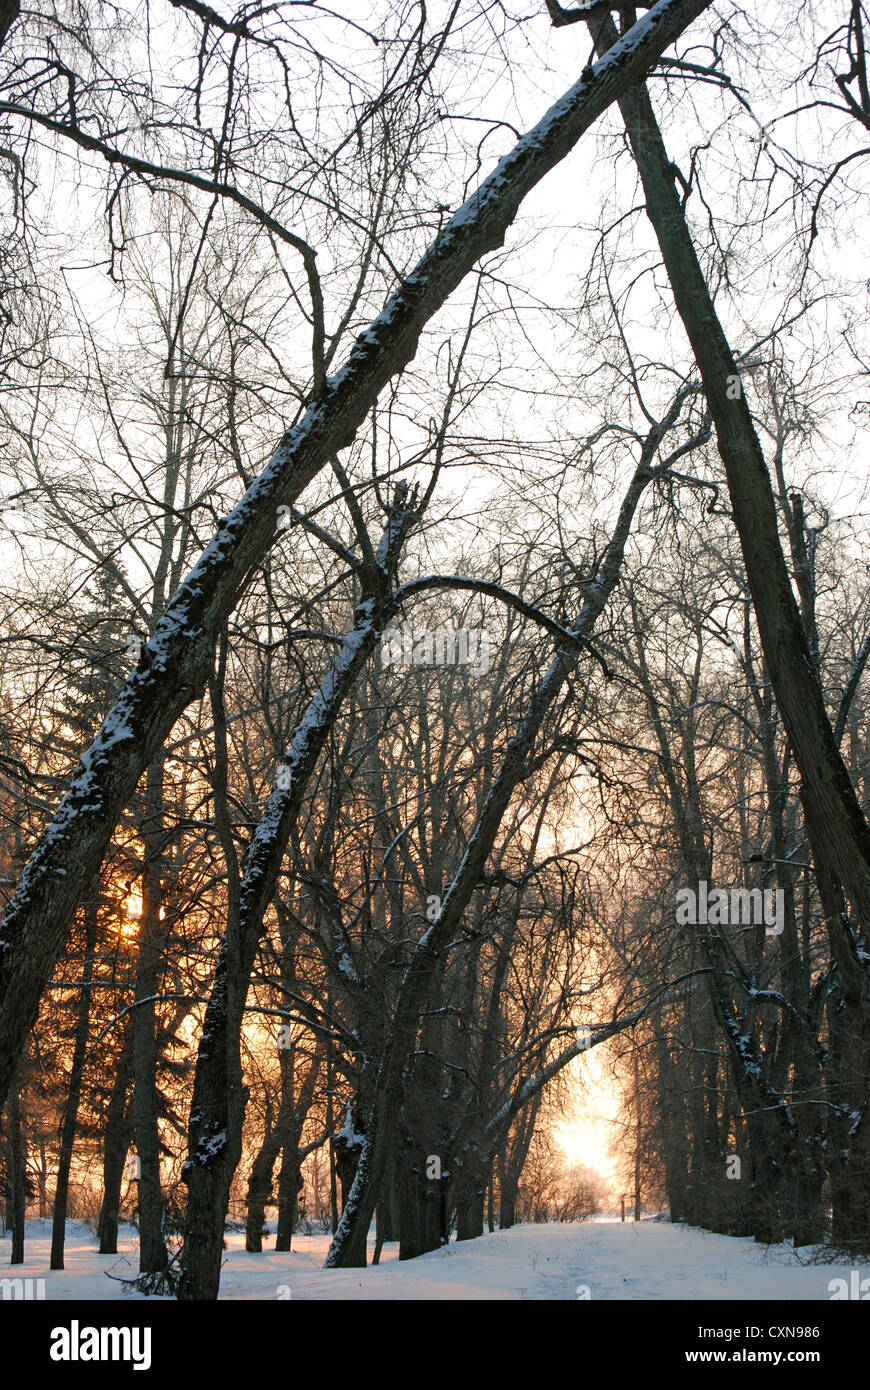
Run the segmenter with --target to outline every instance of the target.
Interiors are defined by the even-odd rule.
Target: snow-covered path
[[[490,1299],[571,1300],[588,1297],[592,1300],[830,1300],[829,1282],[836,1277],[850,1279],[850,1266],[808,1263],[809,1249],[796,1253],[785,1245],[766,1249],[747,1239],[735,1239],[649,1220],[638,1224],[599,1220],[593,1223],[516,1227],[399,1264],[396,1245],[385,1248],[380,1266],[361,1270],[323,1270],[322,1265],[329,1237],[295,1237],[293,1253],[246,1254],[241,1234],[228,1235],[220,1298],[235,1300],[470,1300]],[[0,1276],[45,1279],[45,1300],[81,1299],[108,1300],[129,1297],[123,1285],[106,1276],[133,1276],[137,1268],[135,1234],[125,1227],[122,1255],[99,1256],[94,1237],[79,1223],[68,1224],[66,1270],[49,1272],[50,1222],[28,1222],[25,1265],[9,1268],[9,1236],[0,1240]],[[870,1278],[870,1265],[855,1266],[861,1279]]]

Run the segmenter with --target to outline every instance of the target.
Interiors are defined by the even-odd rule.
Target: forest
[[[867,0],[532,0],[53,0],[0,0],[0,1259],[23,1268],[33,1232],[45,1230],[48,1271],[63,1271],[71,1232],[84,1222],[100,1256],[132,1251],[124,1289],[186,1301],[216,1301],[230,1243],[261,1262],[320,1232],[325,1274],[418,1257],[531,1223],[579,1223],[609,1205],[720,1235],[870,1260],[870,614],[866,432],[870,418],[870,80]],[[595,1076],[612,1100],[606,1184],[588,1143],[570,1156],[558,1138]]]

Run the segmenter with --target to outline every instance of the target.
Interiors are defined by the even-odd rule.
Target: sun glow
[[[121,935],[127,939],[135,937],[139,932],[143,910],[143,899],[140,891],[132,890],[122,901],[122,914],[120,927]],[[158,910],[158,916],[160,920],[165,919],[166,909],[161,905]]]
[[[119,934],[125,940],[131,940],[137,938],[142,910],[142,898],[139,892],[131,892],[121,901],[121,913],[119,919]]]
[[[143,903],[141,893],[134,891],[124,898],[122,905],[126,918],[131,922],[137,923],[141,917]]]
[[[580,1056],[572,1087],[572,1101],[564,1122],[554,1127],[553,1135],[569,1161],[592,1168],[611,1186],[616,1182],[617,1157],[614,1151],[616,1132],[613,1123],[621,1109],[621,1097],[612,1079],[607,1073],[600,1057],[591,1052]],[[605,1042],[596,1051],[606,1047]]]

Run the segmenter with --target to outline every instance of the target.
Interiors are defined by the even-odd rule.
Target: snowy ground
[[[515,1227],[399,1264],[396,1246],[386,1246],[378,1268],[326,1271],[321,1267],[329,1242],[328,1236],[295,1237],[292,1253],[246,1254],[242,1234],[228,1234],[220,1298],[235,1300],[475,1300],[488,1299],[573,1300],[586,1297],[596,1300],[829,1300],[829,1282],[838,1276],[850,1281],[850,1266],[808,1263],[811,1250],[794,1251],[786,1245],[764,1249],[748,1239],[736,1239],[648,1220],[638,1224],[599,1220],[595,1223]],[[125,1227],[119,1256],[99,1256],[93,1235],[80,1223],[68,1223],[66,1270],[52,1273],[48,1269],[50,1222],[35,1220],[28,1223],[24,1266],[8,1267],[9,1236],[0,1239],[0,1276],[45,1279],[45,1300],[71,1299],[106,1300],[128,1297],[123,1285],[108,1277],[136,1274],[136,1233]],[[857,1266],[861,1280],[870,1277],[870,1266]]]

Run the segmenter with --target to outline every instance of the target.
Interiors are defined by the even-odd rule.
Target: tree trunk
[[[320,1053],[312,1058],[299,1090],[298,1100],[294,1093],[294,1080],[296,1075],[295,1054],[291,1048],[281,1052],[282,1101],[275,1123],[266,1136],[252,1168],[248,1191],[248,1217],[246,1231],[246,1250],[261,1252],[265,1209],[271,1200],[274,1166],[279,1154],[283,1152],[279,1181],[276,1250],[290,1251],[292,1234],[296,1224],[298,1195],[303,1186],[299,1143],[305,1120],[311,1105],[315,1086],[321,1063]]]
[[[298,1217],[298,1196],[304,1187],[297,1145],[293,1142],[284,1146],[278,1186],[278,1219],[275,1250],[285,1252],[291,1251],[292,1237]]]
[[[180,1299],[216,1299],[218,1291],[223,1228],[231,1181],[241,1154],[243,1124],[247,1093],[242,1083],[240,1034],[249,982],[262,932],[263,917],[277,885],[285,847],[303,802],[308,781],[350,689],[376,646],[380,633],[395,611],[391,584],[407,535],[417,519],[405,485],[399,485],[379,549],[376,571],[367,574],[363,597],[340,650],[296,728],[279,777],[247,851],[241,884],[231,870],[228,879],[227,929],[218,960],[197,1061],[189,1131],[189,1155],[183,1170],[188,1186],[187,1230]],[[216,803],[221,802],[222,839],[229,862],[234,859],[225,822],[225,803],[216,791]],[[218,691],[213,687],[216,727],[224,719],[218,704]],[[226,751],[224,745],[220,760],[225,779]]]
[[[326,1053],[326,1128],[329,1136],[327,1148],[327,1158],[329,1169],[330,1228],[334,1236],[338,1223],[338,1202],[337,1179],[333,1134],[334,1124],[334,1107],[333,1096],[335,1071],[333,1056],[333,1045],[329,1039],[325,1043]],[[332,1000],[327,993],[325,1014],[331,1016]]]
[[[25,1220],[27,1195],[26,1176],[26,1143],[21,1112],[19,1087],[15,1085],[10,1091],[7,1109],[7,1144],[8,1160],[7,1183],[7,1217],[11,1233],[11,1265],[24,1263]]]
[[[164,932],[160,918],[162,887],[163,762],[159,758],[148,768],[145,792],[145,810],[140,829],[145,851],[141,890],[142,904],[139,932],[136,986],[136,1006],[132,1012],[133,1065],[137,1155],[139,1159],[138,1210],[141,1273],[156,1273],[166,1269],[168,1262],[163,1230],[164,1201],[161,1182],[159,1129],[157,1011],[154,999],[159,984]]]
[[[129,1105],[129,1091],[132,1080],[132,1059],[130,1042],[128,1033],[119,1061],[106,1112],[106,1125],[103,1142],[103,1197],[98,1225],[99,1254],[117,1254],[117,1247],[121,1192],[124,1168],[133,1133],[133,1122]]]
[[[399,1239],[400,1223],[395,1187],[394,1174],[392,1167],[388,1167],[386,1174],[382,1193],[376,1209],[377,1239],[381,1246],[387,1242],[391,1243]]]
[[[393,1161],[394,1186],[399,1216],[399,1259],[404,1261],[439,1248],[441,1244],[441,1191],[444,1178],[431,1179],[426,1176],[424,1146],[404,1135]]]
[[[759,631],[778,706],[790,738],[808,797],[813,801],[816,823],[811,830],[864,923],[870,924],[870,833],[833,735],[783,555],[769,473],[744,394],[732,388],[741,379],[701,270],[676,187],[675,178],[645,85],[638,86],[618,99],[646,197],[646,210],[658,238],[677,308],[694,352],[715,426]],[[587,22],[600,53],[605,52],[618,33],[610,18],[592,18]],[[846,955],[855,963],[854,943]],[[843,940],[838,955],[849,945]]]
[[[516,1221],[516,1209],[518,1194],[518,1186],[512,1186],[508,1191],[502,1190],[500,1194],[498,1229],[504,1230],[512,1228]]]
[[[499,1168],[499,1229],[507,1229],[515,1225],[519,1186],[528,1155],[544,1093],[540,1092],[532,1101],[527,1110],[519,1115],[511,1133],[509,1132],[502,1147]]]
[[[74,1035],[73,1054],[68,1092],[63,1114],[53,1212],[50,1270],[64,1269],[65,1230],[70,1172],[76,1133],[90,1018],[91,996],[90,984],[93,977],[97,932],[97,901],[86,904],[85,913],[84,959]]]
[[[483,1170],[465,1174],[460,1191],[457,1207],[457,1228],[456,1237],[457,1241],[474,1239],[483,1235],[487,1179]]]
[[[12,26],[20,13],[20,0],[0,0],[0,49],[2,47]]]
[[[47,1159],[45,1138],[40,1136],[39,1141],[40,1163],[38,1175],[38,1211],[40,1219],[45,1219],[48,1212],[47,1187]]]
[[[252,1165],[247,1192],[246,1236],[245,1249],[251,1253],[261,1253],[266,1206],[271,1202],[274,1166],[281,1148],[280,1133],[275,1125],[268,1131]]]

